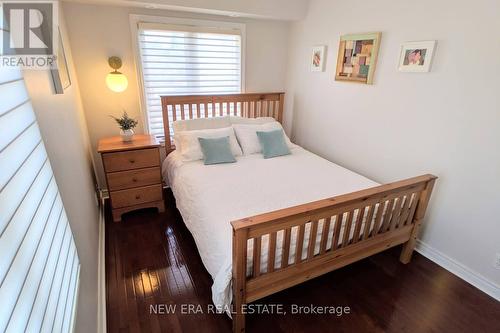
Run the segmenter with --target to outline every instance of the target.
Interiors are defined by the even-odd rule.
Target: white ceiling
[[[125,6],[132,7],[153,8],[211,14],[243,17],[273,19],[278,20],[301,20],[306,14],[309,0],[63,0],[65,1],[94,4]]]

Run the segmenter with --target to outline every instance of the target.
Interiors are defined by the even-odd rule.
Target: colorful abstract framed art
[[[312,48],[311,61],[311,71],[316,72],[320,72],[324,71],[325,65],[325,54],[326,46],[322,45],[320,46],[315,46]]]
[[[419,42],[408,42],[401,45],[399,65],[398,70],[404,72],[429,72],[431,66],[434,50],[436,45],[436,41],[421,41]]]
[[[381,36],[379,31],[374,33],[344,35],[340,37],[339,49],[335,76],[335,80],[355,82],[367,84],[372,84],[376,65]]]

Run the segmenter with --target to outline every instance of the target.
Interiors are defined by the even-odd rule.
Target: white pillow
[[[175,147],[180,151],[183,161],[191,161],[203,159],[203,154],[199,143],[198,138],[210,138],[229,137],[232,152],[234,156],[242,156],[242,151],[236,139],[234,131],[232,127],[227,127],[225,128],[184,131],[182,131],[175,135],[176,144],[179,145]]]
[[[174,135],[179,133],[183,131],[202,130],[207,129],[226,128],[231,126],[230,117],[228,116],[224,116],[222,117],[202,118],[183,120],[177,120],[172,123]]]
[[[238,141],[241,146],[244,155],[248,155],[257,153],[261,153],[261,147],[256,132],[261,131],[265,132],[279,129],[284,130],[279,122],[275,121],[274,122],[257,125],[241,124],[234,124],[233,127],[237,137]],[[287,145],[290,149],[294,147],[290,140],[287,136],[284,131],[283,132]]]

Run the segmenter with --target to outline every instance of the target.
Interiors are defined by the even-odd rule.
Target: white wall
[[[123,7],[85,5],[74,3],[64,3],[63,9],[66,19],[84,106],[88,122],[90,138],[101,186],[106,187],[100,159],[96,151],[97,140],[102,137],[118,135],[118,129],[109,115],[121,113],[123,108],[132,116],[141,121],[136,132],[143,132],[143,127],[139,99],[140,93],[135,68],[129,19],[129,14],[140,14],[160,16],[185,17],[240,22],[246,23],[246,90],[250,92],[269,91],[284,91],[285,85],[289,23],[273,21],[229,18],[186,13]],[[110,69],[107,63],[108,56],[119,55],[123,61],[122,72],[127,75],[129,82],[127,90],[122,93],[114,93],[105,86],[105,78]]]
[[[361,0],[343,1],[315,0],[310,2],[308,15],[305,20],[292,25],[288,85],[288,112],[293,105],[293,117],[289,113],[287,119],[288,127],[293,118],[293,136],[298,143],[331,160],[380,182],[387,182],[429,172],[439,176],[431,202],[421,240],[433,249],[448,257],[469,273],[477,273],[477,277],[494,292],[499,292],[500,272],[493,267],[495,253],[500,251],[500,225],[498,216],[500,179],[500,96],[498,88],[500,46],[498,42],[500,5],[498,1],[480,0],[473,2],[446,0],[439,1],[423,0],[418,2],[383,0],[365,1]],[[333,81],[340,34],[368,32],[380,30],[383,34],[373,86]],[[400,42],[433,39],[439,40],[431,73],[401,73],[397,71]],[[311,73],[309,69],[310,49],[315,44],[328,44],[327,69],[325,73]]]
[[[53,83],[49,71],[43,71],[33,70],[24,72],[25,80],[46,148],[68,217],[75,241],[81,265],[80,278],[80,284],[76,323],[76,332],[95,332],[97,320],[97,288],[98,210],[94,188],[93,172],[88,134],[70,49],[64,20],[61,18],[59,22],[71,77],[72,83],[62,96],[53,94]]]

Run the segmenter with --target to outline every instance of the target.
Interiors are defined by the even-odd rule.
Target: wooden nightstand
[[[121,221],[122,214],[133,210],[150,207],[157,207],[160,212],[164,211],[163,189],[162,184],[160,156],[160,145],[154,137],[150,135],[134,135],[132,142],[123,142],[121,137],[113,137],[101,139],[98,144],[98,152],[101,154],[109,193],[111,202],[113,220],[117,222]]]

